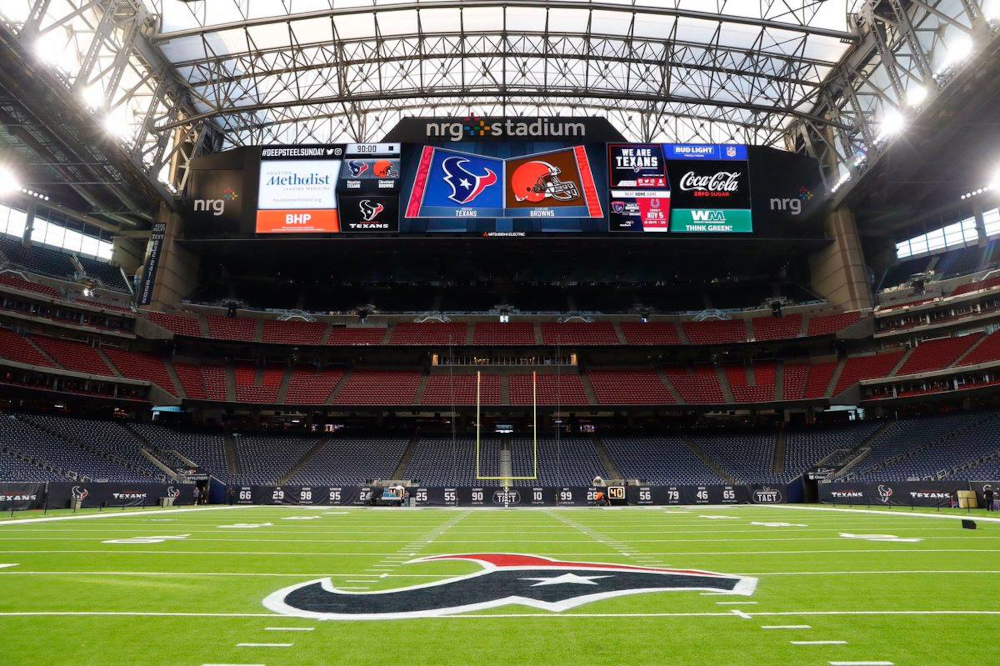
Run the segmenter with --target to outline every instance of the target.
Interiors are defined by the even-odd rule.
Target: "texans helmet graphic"
[[[470,163],[468,159],[456,156],[452,156],[445,159],[442,164],[442,169],[446,175],[444,181],[450,186],[452,191],[448,198],[459,204],[467,204],[472,202],[488,188],[498,182],[497,174],[489,168],[485,168],[486,173],[482,175],[475,175],[464,166]]]
[[[74,499],[82,501],[90,494],[87,488],[82,486],[73,486],[71,490],[71,494]]]
[[[368,199],[364,199],[359,202],[360,215],[365,222],[373,222],[385,208],[383,204],[379,203],[374,204]]]
[[[367,171],[369,167],[368,163],[360,160],[350,160],[348,163],[348,167],[351,173],[352,177],[357,178]]]
[[[695,570],[680,570],[600,563],[562,561],[530,555],[492,553],[435,556],[414,560],[410,563],[462,560],[477,563],[482,569],[476,572],[429,583],[386,591],[353,593],[337,589],[329,578],[314,580],[284,588],[268,596],[262,604],[270,610],[285,615],[323,620],[368,620],[440,617],[513,605],[521,605],[553,612],[561,612],[595,601],[629,595],[673,591],[705,591],[750,596],[756,587],[756,578],[721,574]]]

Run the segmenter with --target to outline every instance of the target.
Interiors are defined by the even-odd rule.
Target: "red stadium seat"
[[[477,386],[475,374],[454,374],[443,372],[430,375],[421,401],[422,405],[440,406],[457,405],[470,406],[476,404],[476,396]],[[480,392],[480,405],[501,405],[501,377],[497,374],[483,373],[481,377]]]
[[[621,344],[612,324],[604,322],[587,323],[581,322],[560,323],[550,322],[541,323],[543,343],[549,345],[604,346]]]
[[[404,322],[396,324],[393,330],[389,341],[389,345],[410,346],[457,346],[466,344],[468,335],[468,325],[464,323],[414,323]]]
[[[660,377],[658,373],[652,370],[590,370],[587,374],[599,405],[659,405],[674,404],[676,401]]]
[[[491,346],[522,345],[530,346],[536,344],[534,324],[529,323],[476,323],[474,327],[474,344]]]
[[[647,323],[633,322],[622,322],[620,327],[629,345],[641,346],[646,345],[681,345],[681,340],[676,324],[669,322],[651,322]]]
[[[689,342],[693,344],[703,344],[707,345],[740,343],[747,342],[745,322],[739,318],[734,320],[712,320],[697,322],[683,322],[682,327]]]

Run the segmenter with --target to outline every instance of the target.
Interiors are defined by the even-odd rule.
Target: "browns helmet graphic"
[[[569,181],[561,181],[560,176],[562,169],[548,162],[540,160],[533,160],[519,166],[512,172],[510,187],[516,202],[525,202],[540,203],[550,198],[559,201],[569,201],[579,198],[579,191],[575,182]]]
[[[381,159],[374,162],[373,171],[375,177],[384,179],[389,178],[395,178],[399,176],[399,171],[392,161],[387,159]]]
[[[356,593],[339,590],[329,578],[307,581],[277,591],[264,600],[264,606],[279,614],[324,620],[368,620],[440,617],[513,605],[525,606],[553,612],[562,612],[588,603],[628,595],[674,591],[706,591],[742,595],[752,595],[756,585],[756,578],[701,571],[643,567],[617,564],[561,561],[532,555],[490,553],[434,556],[414,560],[410,563],[462,560],[479,564],[481,571],[419,585],[385,591]]]

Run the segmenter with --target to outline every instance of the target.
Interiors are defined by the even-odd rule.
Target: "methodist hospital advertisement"
[[[256,227],[257,233],[339,233],[340,223],[337,207],[336,186],[341,166],[342,149],[338,147],[263,148],[261,156]]]

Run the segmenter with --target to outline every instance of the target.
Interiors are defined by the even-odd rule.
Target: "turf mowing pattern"
[[[932,665],[1000,663],[1000,523],[980,522],[978,531],[963,530],[946,512],[825,510],[814,507],[717,507],[594,509],[307,509],[275,507],[88,512],[67,520],[24,522],[42,516],[35,512],[0,519],[0,665],[57,664],[360,664],[378,662],[436,663],[804,665],[868,663]],[[515,605],[451,617],[369,621],[323,621],[278,615],[264,607],[263,600],[279,589],[329,576],[338,589],[348,592],[376,592],[423,584],[482,571],[482,566],[466,561],[409,562],[416,559],[457,553],[517,553],[573,561],[703,570],[758,579],[751,596],[720,595],[688,590],[650,593],[600,600],[559,613]],[[920,541],[867,540],[873,534]]]

